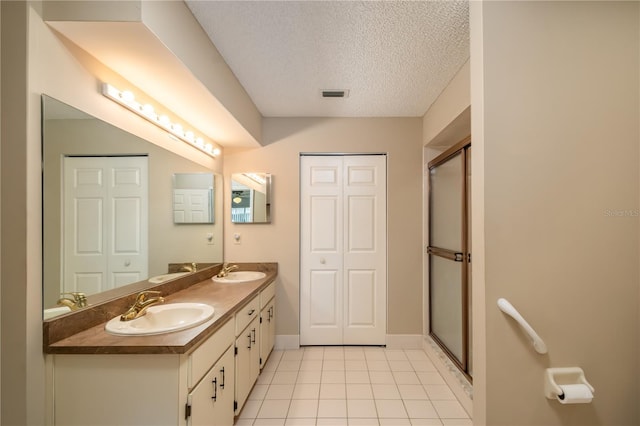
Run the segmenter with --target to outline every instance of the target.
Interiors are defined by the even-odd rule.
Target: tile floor
[[[331,426],[352,425],[442,425],[471,426],[472,422],[469,417],[427,356],[422,350],[393,350],[380,347],[308,347],[295,350],[273,351],[235,424],[239,426],[256,425],[327,425]]]

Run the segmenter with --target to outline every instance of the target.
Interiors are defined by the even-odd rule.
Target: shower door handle
[[[465,258],[464,253],[460,252],[428,246],[427,249],[427,253],[448,259],[457,262],[463,262]]]

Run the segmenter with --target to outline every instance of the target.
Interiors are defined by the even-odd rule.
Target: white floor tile
[[[320,387],[320,399],[346,399],[346,385],[342,383],[322,383]]]
[[[317,421],[316,425],[319,426],[347,426],[348,424],[346,416],[345,418],[318,418]]]
[[[401,400],[390,400],[376,399],[375,402],[377,409],[379,419],[388,418],[408,418],[408,415]]]
[[[252,419],[256,418],[263,401],[261,400],[247,400],[244,405],[241,411],[239,418],[242,419]]]
[[[347,400],[347,412],[348,418],[376,418],[378,417],[375,404],[373,398],[368,400]]]
[[[413,373],[414,369],[412,365],[409,361],[405,360],[390,360],[389,363],[390,367],[392,371],[409,371]]]
[[[297,361],[302,360],[304,353],[304,349],[299,349],[297,350],[288,350],[284,351],[281,359],[282,361],[299,360]]]
[[[375,399],[401,399],[401,397],[397,387],[395,384],[391,385],[392,384],[372,384],[372,389]]]
[[[436,372],[416,372],[417,375],[420,381],[423,385],[431,385],[446,384],[440,373]]]
[[[294,389],[294,384],[271,384],[265,396],[264,400],[280,400],[285,399],[290,400],[292,397]]]
[[[285,426],[315,426],[316,424],[316,419],[315,417],[313,418],[287,418],[285,424]]]
[[[345,373],[345,380],[347,384],[352,383],[369,383],[371,382],[368,371],[351,371],[347,370]]]
[[[295,386],[292,398],[295,399],[319,399],[320,383],[315,383],[311,384],[297,383]]]
[[[271,379],[271,384],[295,384],[297,379],[298,372],[294,371],[276,371],[274,374],[272,381]]]
[[[394,379],[397,384],[420,384],[420,382],[416,373],[414,372],[393,372]]]
[[[405,400],[404,404],[408,414],[411,419],[418,418],[424,418],[435,419],[439,418],[438,414],[434,407],[430,401],[420,400]]]
[[[387,360],[391,361],[392,360],[409,360],[403,350],[385,350],[385,353]]]
[[[427,393],[422,385],[414,385],[416,384],[411,385],[399,384],[398,389],[403,400],[425,400],[429,399]]]
[[[255,426],[284,426],[285,424],[286,419],[282,418],[277,419],[275,418],[260,418],[255,420],[256,421],[252,424]]]
[[[297,376],[296,384],[297,383],[321,383],[321,371],[300,371]]]
[[[369,371],[390,371],[391,369],[388,362],[385,360],[367,360],[367,363]]]
[[[351,426],[379,426],[379,422],[377,418],[367,418],[363,419],[355,418],[349,418],[348,421],[348,425]]]
[[[284,357],[283,358],[280,362],[277,368],[277,372],[284,371],[296,371],[296,372],[300,369],[301,361],[302,360],[285,360]]]
[[[344,371],[345,369],[345,363],[344,359],[336,360],[331,359],[327,359],[325,358],[323,362],[323,371]]]
[[[456,397],[450,389],[446,384],[442,384],[438,385],[423,385],[426,391],[430,400],[456,400]]]
[[[442,426],[442,424],[441,420],[434,418],[435,419],[430,419],[416,418],[418,419],[411,418],[410,421],[412,426]]]
[[[321,383],[346,383],[346,376],[344,371],[323,371],[321,377]]]
[[[410,362],[414,370],[420,372],[433,372],[437,371],[436,367],[435,366],[430,360],[422,361],[411,360]]]
[[[267,401],[265,400],[260,409],[256,418],[259,419],[285,419],[287,415],[288,409],[290,404],[290,400],[271,400]]]
[[[473,426],[473,423],[471,419],[443,419],[441,420],[444,426]]]
[[[344,366],[347,371],[367,371],[368,367],[366,362],[363,357],[363,359],[359,360],[345,360]]]
[[[372,384],[395,384],[395,380],[393,374],[389,371],[369,371],[370,380]]]
[[[316,418],[318,409],[318,399],[311,399],[307,400],[301,399],[299,400],[292,400],[289,409],[287,417],[290,418]]]
[[[348,400],[355,399],[374,399],[372,389],[370,384],[346,384],[346,392],[347,390],[346,396]]]
[[[469,418],[466,412],[457,400],[453,401],[442,400],[440,401],[431,401],[435,408],[438,414],[441,419],[450,418],[455,418],[460,419]]]
[[[315,360],[311,360],[303,359],[299,367],[300,371],[320,371],[322,370],[323,362],[321,359]]]
[[[411,424],[409,419],[401,419],[389,418],[391,419],[384,418],[380,418],[379,421],[381,426],[410,426]]]
[[[318,418],[346,418],[347,414],[346,409],[346,400],[342,399],[342,400],[335,399],[327,400],[320,399],[318,406]]]
[[[262,425],[295,426],[385,426],[415,425],[424,426],[472,426],[472,421],[424,351],[418,350],[398,350],[379,347],[317,347],[313,346],[297,350],[273,351],[266,363],[236,422],[236,426]]]
[[[255,399],[260,400],[264,399],[265,396],[269,387],[269,385],[260,384],[256,384],[250,394],[248,398],[250,400]]]

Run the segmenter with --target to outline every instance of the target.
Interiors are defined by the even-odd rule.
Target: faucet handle
[[[147,290],[145,291],[141,291],[136,297],[136,301],[139,302],[144,302],[147,298],[149,296],[160,296],[162,292],[158,291],[151,290]]]
[[[87,299],[85,293],[81,292],[64,292],[66,293],[61,293],[61,297],[65,296],[66,295],[70,295],[73,299],[73,300],[77,307],[86,307],[87,305]]]

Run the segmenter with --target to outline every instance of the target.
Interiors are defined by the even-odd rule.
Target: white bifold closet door
[[[61,292],[72,292],[77,291],[92,294],[148,278],[148,158],[144,156],[116,157],[64,157],[63,230],[63,247]]]
[[[301,160],[301,216],[300,345],[385,345],[386,327],[387,258],[386,225],[386,155],[302,155]]]

